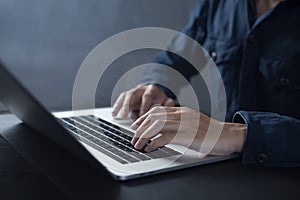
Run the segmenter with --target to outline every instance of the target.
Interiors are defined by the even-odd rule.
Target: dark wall
[[[195,4],[196,0],[102,0],[11,0],[0,0],[0,57],[17,75],[45,105],[54,110],[70,108],[71,102],[71,94],[75,75],[81,63],[90,50],[100,42],[113,35],[122,31],[136,27],[151,26],[156,26],[169,28],[179,30],[187,23],[189,14],[192,8]],[[133,54],[116,63],[120,67],[125,67],[131,65],[136,62],[145,62],[150,61],[156,52],[147,51],[142,53]],[[105,106],[110,105],[110,97],[106,97],[101,91],[98,102],[98,106]],[[118,75],[118,69],[109,76]],[[106,79],[110,80],[111,76]],[[108,87],[107,90],[112,89]]]

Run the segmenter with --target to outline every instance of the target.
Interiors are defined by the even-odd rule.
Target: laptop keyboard
[[[72,134],[81,141],[91,146],[106,155],[122,164],[126,164],[138,162],[176,155],[180,155],[181,153],[167,147],[162,147],[155,151],[147,153],[134,148],[130,141],[131,141],[133,133],[118,126],[102,119],[91,115],[86,116],[82,116],[66,118],[59,119],[63,122],[64,127]]]

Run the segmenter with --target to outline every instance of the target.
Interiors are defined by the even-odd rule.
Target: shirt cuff
[[[279,115],[271,113],[257,112],[240,111],[234,114],[233,121],[235,123],[241,123],[246,124],[247,128],[245,141],[244,146],[242,153],[242,162],[245,164],[251,164],[269,166],[283,166],[281,161],[284,156],[282,152],[283,152],[284,146],[282,140],[283,138],[281,134],[276,134],[276,122]]]

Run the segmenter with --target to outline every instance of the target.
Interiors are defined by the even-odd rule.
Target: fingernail
[[[140,143],[138,140],[134,146],[135,148],[140,150],[141,149],[144,147],[140,145],[142,144]]]
[[[132,128],[130,129],[136,130],[138,127],[138,125],[134,123],[130,126]]]
[[[135,144],[134,147],[134,148],[139,150],[139,148],[140,150],[139,145]]]
[[[133,137],[131,141],[131,144],[134,145],[135,145],[135,144],[138,139],[137,137]]]

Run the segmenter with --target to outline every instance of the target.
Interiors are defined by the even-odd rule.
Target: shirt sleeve
[[[197,70],[187,61],[183,58],[174,53],[172,53],[169,51],[163,51],[155,58],[154,63],[158,63],[159,65],[154,64],[149,66],[144,75],[141,81],[141,84],[158,84],[162,90],[164,90],[169,97],[174,99],[180,88],[184,86],[184,84],[179,84],[178,81],[173,80],[180,80],[180,78],[175,76],[184,76],[185,79],[189,81],[193,75],[197,74]],[[195,40],[202,45],[206,35],[206,23],[208,8],[208,2],[210,1],[204,0],[206,1],[201,0],[197,5],[191,14],[189,22],[185,28],[181,32]],[[179,43],[180,38],[174,38],[171,45],[175,43]],[[175,70],[180,73],[173,73],[170,75],[170,70]],[[180,49],[180,51],[189,51],[189,49]],[[166,67],[162,67],[161,65],[167,66],[171,69],[166,69]],[[172,91],[170,91],[170,86],[172,86]],[[194,52],[190,52],[191,54]]]
[[[261,112],[256,112],[238,111],[234,117],[233,122],[244,123],[247,125],[247,129],[246,138],[242,155],[242,162],[245,164],[252,164],[269,166],[276,167],[295,167],[300,166],[300,148],[299,144],[300,140],[300,120],[294,118],[273,113]]]

